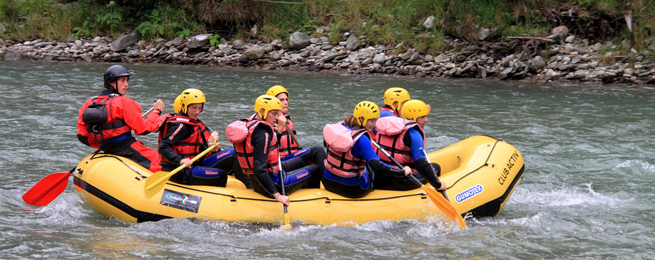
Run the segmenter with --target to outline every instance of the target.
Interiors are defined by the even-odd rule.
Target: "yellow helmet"
[[[175,100],[174,103],[174,113],[178,113],[182,110],[181,95],[178,95]]]
[[[262,120],[265,120],[267,115],[269,111],[274,110],[282,110],[282,106],[280,100],[274,96],[268,95],[262,95],[257,98],[255,102],[254,111],[260,116]],[[260,113],[260,109],[264,109],[264,114]]]
[[[353,112],[353,116],[355,117],[359,124],[359,125],[363,127],[369,119],[376,119],[380,117],[380,110],[378,106],[374,103],[370,101],[362,101],[356,105]],[[364,121],[360,121],[359,119],[360,117],[364,117]]]
[[[275,85],[268,89],[268,90],[265,95],[269,95],[275,97],[282,93],[286,93],[288,97],[289,94],[287,90],[282,86],[280,85]]]
[[[197,89],[193,88],[189,88],[189,89],[184,90],[180,96],[180,106],[181,110],[180,111],[185,114],[187,113],[187,107],[192,104],[201,103],[205,103],[206,101],[205,96],[203,92]],[[174,111],[175,109],[175,104],[174,106]]]
[[[397,87],[394,87],[387,89],[384,94],[384,104],[389,106],[393,108],[394,110],[399,111],[400,105],[405,101],[410,100],[410,96],[408,92],[408,91],[403,88]],[[397,106],[392,105],[396,101],[398,102]]]
[[[429,114],[429,110],[427,106],[423,101],[415,99],[411,99],[413,100],[409,100],[403,104],[401,108],[400,115],[403,118],[412,120],[416,121],[416,119],[421,117],[426,116]]]

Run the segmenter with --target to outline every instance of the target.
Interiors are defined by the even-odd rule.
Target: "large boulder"
[[[124,50],[128,47],[138,42],[139,38],[139,33],[137,32],[132,32],[127,34],[123,34],[117,39],[112,43],[111,50],[114,52],[119,52]]]
[[[289,41],[289,47],[293,49],[300,49],[304,48],[309,45],[310,45],[310,37],[305,34],[301,32],[295,32],[290,36]]]

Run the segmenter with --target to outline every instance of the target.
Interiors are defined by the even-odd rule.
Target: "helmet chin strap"
[[[112,85],[110,82],[110,85],[114,88],[111,90],[114,90],[114,92],[121,96],[123,95],[119,93],[118,89],[118,85],[117,81],[119,80],[115,80],[115,85]]]

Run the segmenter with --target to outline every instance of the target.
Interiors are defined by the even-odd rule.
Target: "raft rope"
[[[421,199],[427,199],[427,194],[423,193],[418,193],[414,194],[411,194],[396,196],[380,198],[366,199],[335,199],[328,197],[319,197],[310,199],[296,200],[291,200],[291,202],[302,202],[318,200],[325,200],[326,203],[330,203],[333,201],[375,201],[393,199],[417,196],[421,196]],[[272,202],[278,202],[274,199],[264,199],[245,197],[238,197],[230,194],[226,194],[215,192],[211,192],[203,190],[192,188],[185,186],[179,185],[175,183],[170,183],[168,184],[177,187],[200,192],[217,195],[224,196],[232,198],[232,201],[235,201],[239,199],[255,201]],[[102,156],[95,157],[95,155],[90,158],[86,163],[93,159],[98,159],[106,157],[117,159],[143,178],[140,179],[135,175],[135,179],[139,180],[147,178],[147,176],[142,175],[140,172],[124,161],[116,156],[103,154]]]
[[[133,171],[138,174],[141,178],[140,178],[137,176],[135,176],[135,179],[140,181],[141,180],[146,178],[149,176],[145,176],[138,171],[138,170],[134,168],[130,165],[121,159],[116,156],[112,155],[102,154],[101,156],[95,157],[96,153],[86,162],[87,164],[93,159],[98,159],[106,157],[117,159]]]
[[[411,194],[396,196],[380,198],[366,199],[335,199],[328,197],[320,197],[308,199],[296,200],[292,200],[289,202],[303,202],[319,200],[325,200],[325,203],[330,203],[333,201],[376,201],[409,197],[417,196],[421,196],[421,199],[427,199],[427,195],[424,193],[418,193],[414,194]],[[184,186],[174,183],[167,183],[170,185],[177,187],[195,191],[216,195],[224,196],[232,198],[233,202],[239,199],[249,200],[253,201],[272,202],[278,202],[274,199],[264,199],[245,197],[237,197],[233,195],[207,191],[188,187]]]
[[[484,164],[480,166],[474,170],[461,177],[451,185],[445,189],[449,189],[451,188],[461,180],[473,173],[486,166],[488,166],[493,167],[494,165],[493,164],[489,164],[488,162],[492,153],[495,148],[496,144],[503,140],[498,140],[497,138]]]

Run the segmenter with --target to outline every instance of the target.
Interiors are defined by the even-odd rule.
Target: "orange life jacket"
[[[280,147],[279,149],[280,153],[280,157],[283,158],[290,154],[291,154],[301,149],[298,143],[294,141],[294,138],[290,135],[296,135],[295,127],[293,123],[287,115],[287,124],[292,132],[290,134],[286,128],[280,133],[279,140]]]
[[[191,159],[201,152],[201,149],[208,147],[208,140],[211,134],[202,121],[198,120],[194,120],[187,116],[179,114],[168,114],[167,118],[160,131],[158,140],[161,141],[166,135],[170,124],[179,123],[192,126],[193,130],[192,134],[188,137],[180,141],[173,145],[173,151],[186,159]],[[161,158],[162,162],[173,163],[168,161],[162,155]]]
[[[260,123],[271,129],[265,134],[273,134],[276,132],[268,122],[250,117],[251,118],[237,120],[227,126],[226,131],[227,139],[233,143],[235,152],[243,172],[247,174],[254,174],[253,166],[254,164],[254,147],[251,143],[253,131]],[[278,144],[276,136],[273,136],[271,143],[268,143],[265,147],[267,155],[266,164],[266,170],[270,173],[277,174],[279,169]]]

